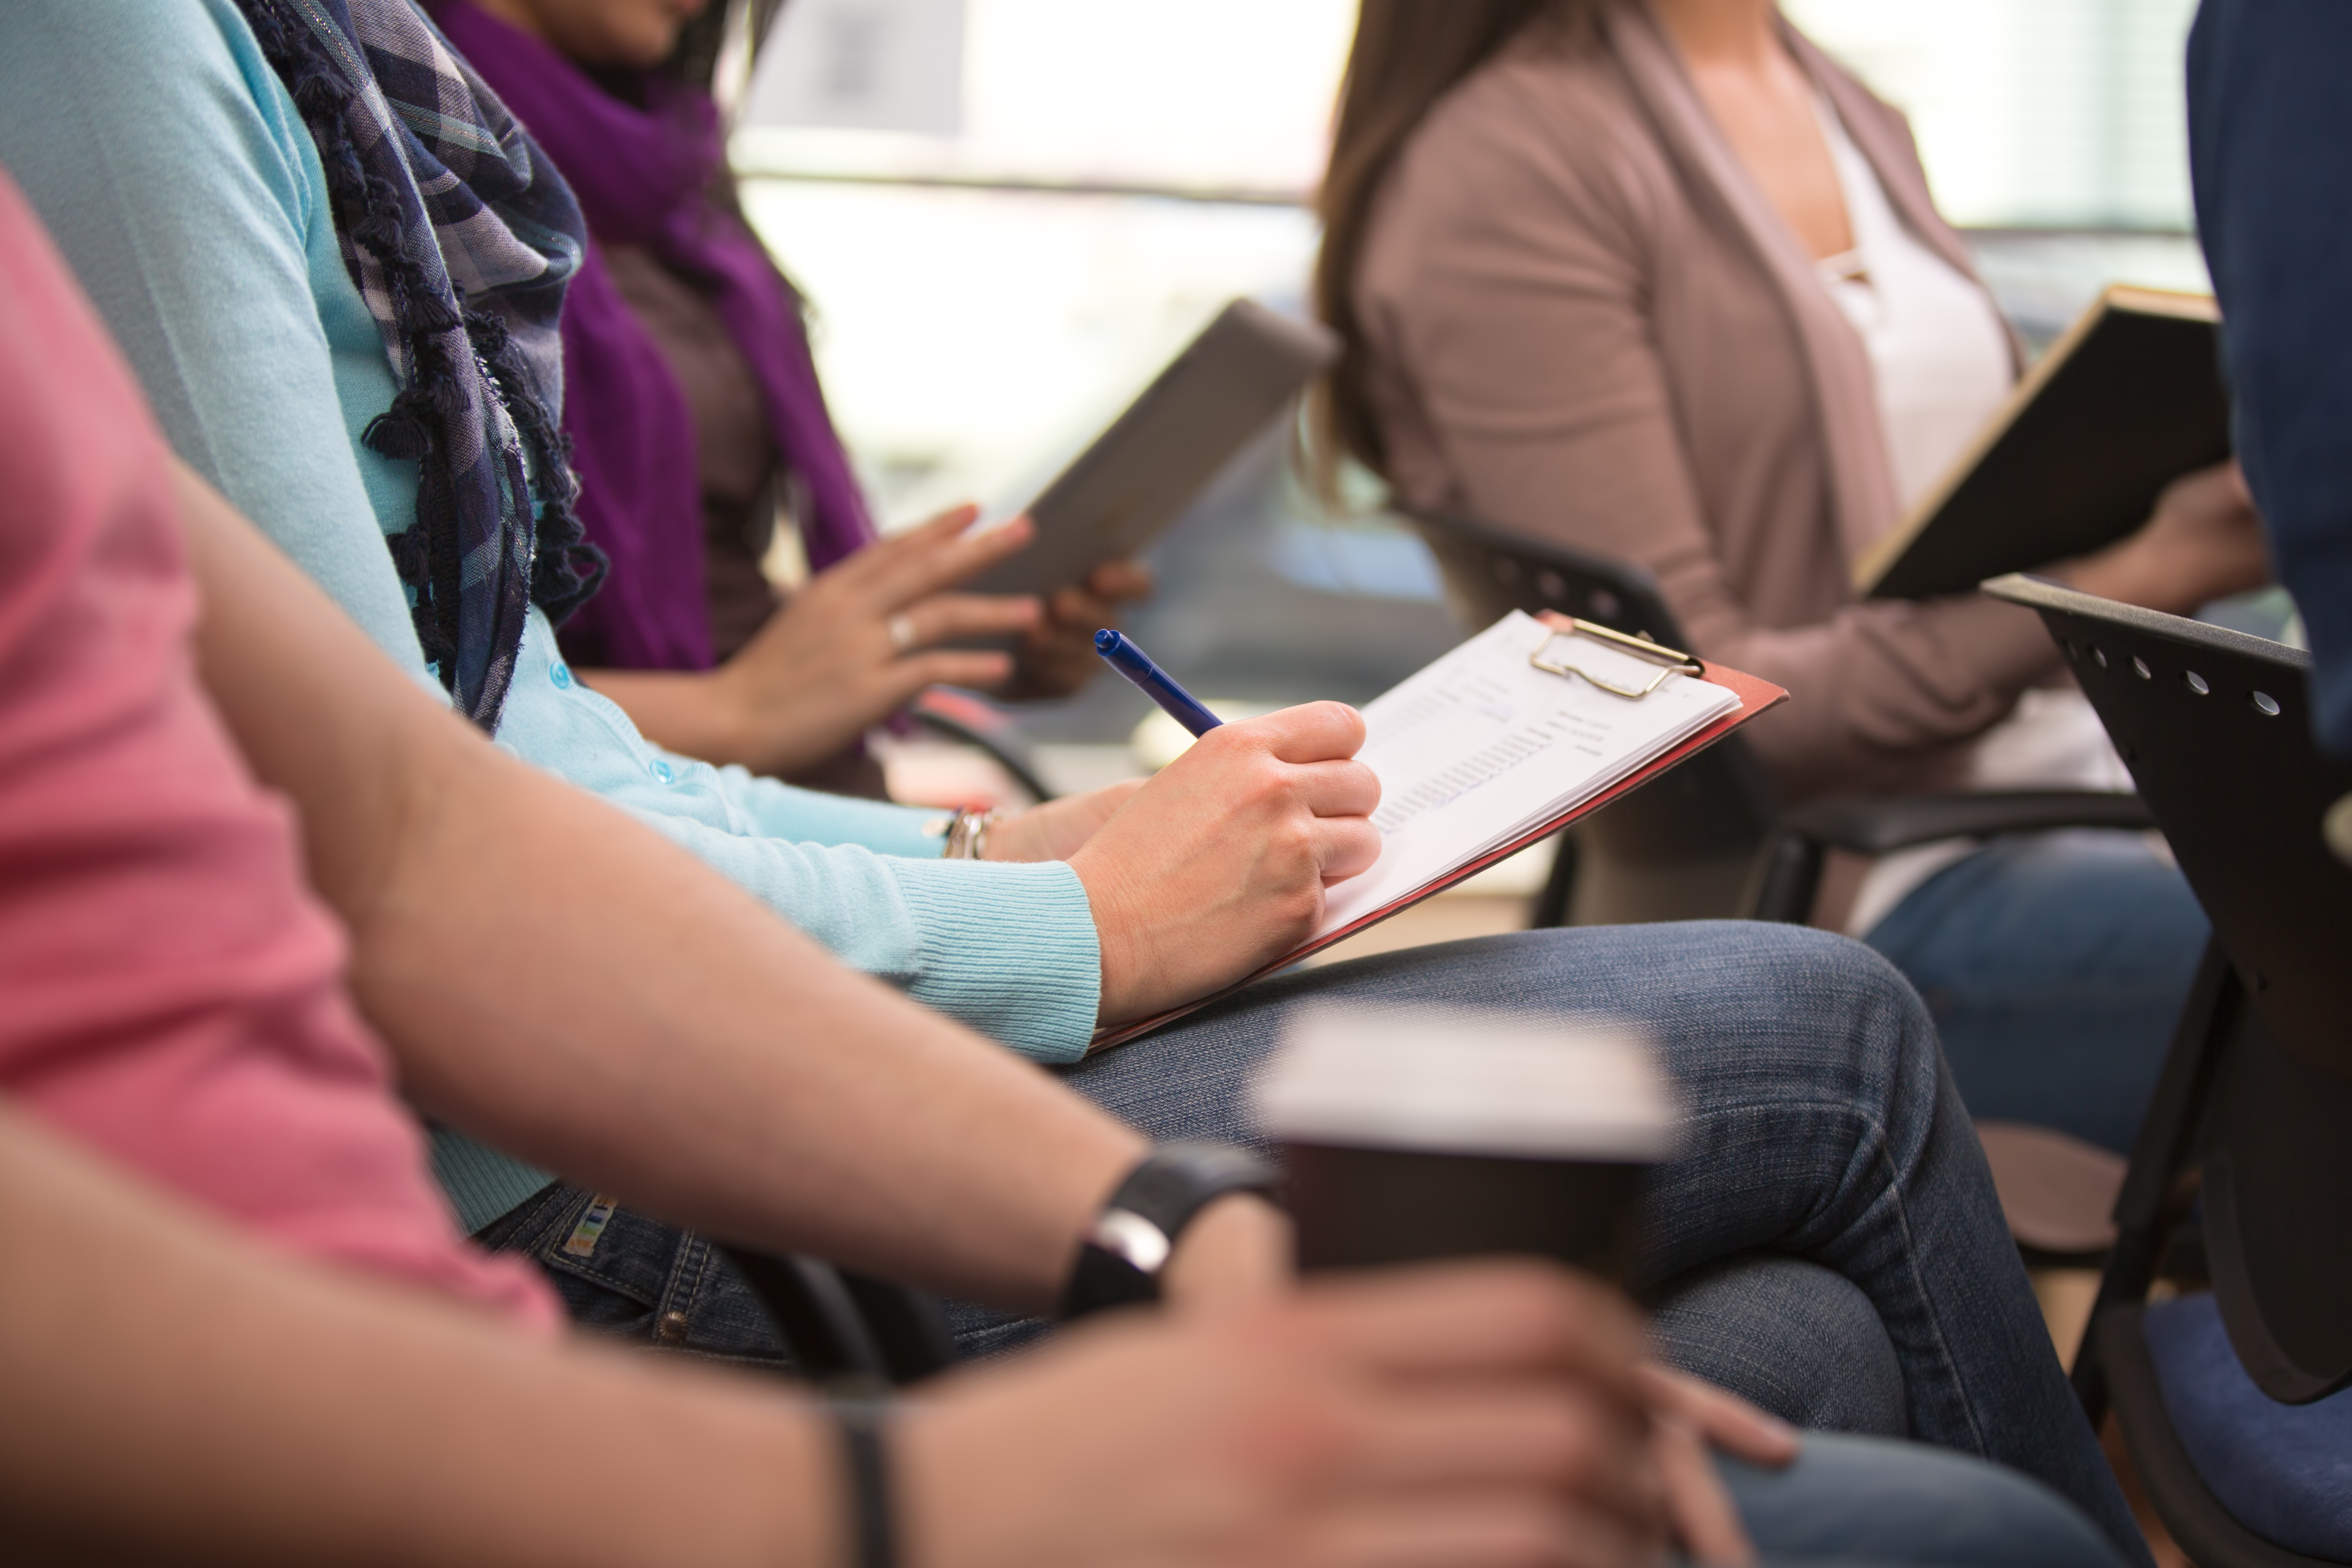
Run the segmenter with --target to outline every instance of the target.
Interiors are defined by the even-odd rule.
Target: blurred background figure
[[[1405,500],[1637,566],[1652,575],[1693,648],[1787,685],[1795,701],[1758,727],[1753,744],[1788,797],[1938,789],[2124,788],[2129,780],[2037,621],[1973,595],[1924,603],[1855,601],[1852,563],[1940,479],[2006,400],[2022,356],[1959,238],[1937,214],[1903,118],[1760,0],[1501,1],[1444,7],[1368,0],[1355,43],[1326,187],[1318,304],[1349,342],[1326,403],[1328,444],[1384,475]],[[1956,841],[1880,859],[1843,922],[1885,951],[1933,1002],[1957,1081],[1974,1113],[2055,1127],[2120,1153],[2129,1149],[2206,930],[2178,870],[2135,836],[2107,832]],[[2268,563],[2244,488],[2227,464],[2176,483],[2140,533],[2096,556],[2050,568],[2091,591],[2180,614],[2266,582]]]
[[[1330,111],[1358,19],[1348,0],[1097,5],[1071,0],[797,0],[703,11],[656,76],[708,82],[726,114],[742,212],[807,292],[816,360],[858,477],[885,532],[968,498],[1015,507],[1234,292],[1304,310]],[[2019,367],[2108,281],[2203,288],[2191,241],[2178,69],[2189,5],[1991,4],[1961,16],[1927,4],[1791,0],[1788,18],[1822,48],[1787,44],[1774,86],[1818,86],[1831,117],[1804,99],[1800,163],[1842,218],[1857,172],[1875,226],[1958,313],[1970,375],[1911,377],[1938,405],[1920,420],[1888,416],[1865,346],[1847,350],[1847,401],[1879,424],[1882,514],[2000,396]],[[1882,869],[1846,921],[1876,934],[1939,1002],[1972,1104],[2062,1124],[2110,1147],[2126,1141],[2179,984],[2170,955],[2198,940],[2195,915],[2168,869],[2127,840],[2034,845],[2028,868],[1948,846]],[[1368,700],[1460,637],[1434,563],[1362,466],[1343,463],[1337,510],[1297,481],[1278,432],[1230,469],[1150,557],[1160,595],[1131,617],[1136,633],[1192,688],[1242,710],[1318,694]],[[2034,684],[2049,676],[2038,629],[2000,643],[1951,710],[1899,717],[1875,759],[1893,773],[1952,778],[1970,741],[2025,694],[2025,714],[1967,775],[1979,784],[2122,781],[2081,712]],[[2071,1079],[1971,1049],[1970,1016],[2007,1040],[2012,1007],[2053,1008],[1990,984],[2026,944],[2049,973],[2081,965],[2042,940],[2052,924],[2084,931],[2081,903],[2137,911],[2123,965],[2058,1007],[2075,1039],[2087,1017],[2105,1042],[2078,1053]],[[1073,700],[1015,710],[1034,774],[1057,790],[1103,784],[1165,759],[1135,728],[1148,714],[1118,683],[1097,683]],[[1533,853],[1368,941],[1400,942],[1520,925],[1544,867]],[[951,802],[1018,797],[1021,786],[973,753],[884,737],[876,750],[901,798]],[[612,0],[508,0],[575,62],[620,57],[561,17],[633,9]],[[1798,638],[1847,613],[1815,583],[1792,612],[1725,589],[1735,621]],[[1812,314],[1849,335],[1878,281],[1852,276],[1815,292]],[[1948,938],[2004,895],[2031,934],[1961,952]],[[1817,482],[1826,435],[1793,399],[1770,411]],[[1824,745],[1792,736],[1789,775],[1835,776],[1851,730]],[[2227,538],[2244,534],[2242,501],[2219,475],[2196,497]],[[2247,629],[2278,632],[2287,615],[2278,597],[2225,606]],[[2169,603],[2202,600],[2229,581],[2188,582],[2168,569]],[[1902,128],[1866,90],[1908,112],[1924,170],[1895,144]],[[616,79],[643,77],[602,64],[590,73],[610,103]],[[1904,661],[1864,647],[1857,679]],[[1993,605],[1929,612],[1979,626]],[[1851,218],[1823,241],[1869,239]]]
[[[859,555],[877,537],[858,481],[833,426],[810,353],[800,298],[742,220],[709,88],[712,24],[680,40],[699,0],[446,0],[430,7],[437,22],[534,134],[578,195],[593,237],[563,309],[564,427],[582,483],[576,510],[609,563],[603,588],[562,628],[564,654],[656,741],[691,755],[859,794],[882,794],[881,773],[856,743],[863,731],[936,681],[1051,696],[1073,689],[1092,671],[1088,637],[1146,586],[1132,568],[1110,567],[1046,604],[943,592],[1025,538],[1017,528],[966,541],[971,511],[955,511],[875,555]],[[782,511],[813,580],[786,609],[762,571]],[[924,649],[956,637],[1019,634],[1019,653]]]
[[[2224,343],[2235,398],[2236,438],[2279,559],[2280,573],[2309,621],[2317,741],[2331,753],[2352,753],[2352,456],[2342,437],[2352,410],[2352,321],[2343,288],[2352,274],[2352,167],[2342,155],[2352,132],[2352,105],[2336,88],[2352,56],[2352,17],[2339,8],[2306,3],[2258,7],[2224,0],[2200,5],[2189,55],[2189,96],[2200,231],[2229,328]],[[2341,834],[2338,853],[2352,849],[2352,833]]]

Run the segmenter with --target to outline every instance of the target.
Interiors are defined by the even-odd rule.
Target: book
[[[1982,580],[2089,553],[2128,536],[2148,519],[2158,493],[2174,479],[2226,458],[2231,451],[2228,401],[2219,358],[2219,314],[2210,296],[2112,286],[2037,362],[1997,415],[1933,489],[1854,566],[1854,587],[1866,598],[1920,598],[1972,592]]]
[[[1565,630],[1515,610],[1363,708],[1368,737],[1358,757],[1375,771],[1383,790],[1372,821],[1381,835],[1381,853],[1371,868],[1328,889],[1323,921],[1307,940],[1230,987],[1175,1009],[1097,1032],[1094,1049],[1137,1037],[1372,926],[1530,846],[1666,771],[1788,697],[1785,690],[1750,676],[1577,621]]]
[[[979,594],[1044,594],[1080,582],[1097,565],[1135,555],[1181,513],[1228,462],[1282,416],[1303,387],[1339,355],[1339,339],[1320,323],[1285,316],[1244,298],[1229,303],[1089,446],[1024,509],[1035,523],[1037,536],[1027,548],[963,584],[960,591]]]

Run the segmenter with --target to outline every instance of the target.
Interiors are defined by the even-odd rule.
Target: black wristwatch
[[[1280,1184],[1276,1170],[1248,1150],[1207,1141],[1161,1144],[1132,1170],[1111,1196],[1082,1242],[1061,1307],[1066,1321],[1114,1307],[1156,1301],[1160,1297],[1160,1275],[1184,1228],[1203,1206],[1230,1193],[1249,1192],[1273,1198]]]

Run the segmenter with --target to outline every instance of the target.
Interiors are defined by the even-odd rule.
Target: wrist
[[[761,736],[771,726],[762,726],[753,689],[740,656],[702,674],[698,679],[700,728],[707,736],[705,758],[718,765],[738,763],[757,772],[780,773],[787,770],[772,764],[775,760],[762,754]]]
[[[1171,1307],[1183,1311],[1214,1310],[1243,1305],[1274,1295],[1286,1287],[1294,1276],[1295,1238],[1289,1215],[1263,1194],[1244,1192],[1227,1194],[1206,1205],[1180,1238],[1161,1278],[1162,1298]]]
[[[1008,815],[999,816],[989,829],[980,858],[1002,862],[1025,862],[1053,858],[1038,821],[1038,807],[1032,807]]]
[[[902,1512],[896,1463],[896,1411],[886,1398],[854,1396],[827,1399],[824,1408],[833,1427],[837,1471],[835,1550],[829,1561],[851,1568],[898,1568],[904,1562]]]
[[[2048,576],[2075,590],[2116,602],[2141,605],[2147,597],[2146,574],[2139,570],[2137,554],[2128,542],[2091,555],[2056,564],[2048,570]]]
[[[1101,857],[1083,848],[1067,861],[1086,894],[1097,939],[1099,980],[1098,1024],[1106,1026],[1122,1022],[1143,1010],[1132,1005],[1134,961],[1121,880],[1115,868],[1103,865]]]
[[[1252,1277],[1263,1273],[1263,1247],[1281,1235],[1253,1212],[1224,1201],[1248,1194],[1265,1208],[1279,1183],[1273,1166],[1236,1144],[1180,1141],[1157,1146],[1131,1168],[1095,1215],[1079,1242],[1062,1303],[1062,1317],[1073,1319],[1114,1307],[1158,1302],[1165,1287],[1198,1291],[1210,1300],[1252,1295]],[[1196,1221],[1209,1227],[1194,1237]]]

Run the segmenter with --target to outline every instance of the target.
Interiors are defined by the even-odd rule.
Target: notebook
[[[2119,286],[2111,289],[2048,350],[1947,477],[1854,567],[1855,591],[1875,598],[1918,598],[1970,592],[1984,579],[2088,553],[2127,536],[2148,518],[2158,492],[2172,479],[2225,458],[2231,450],[2228,403],[2218,356],[2219,315],[2210,297]]]
[[[1382,800],[1372,819],[1382,838],[1381,857],[1370,869],[1328,890],[1325,919],[1311,938],[1220,995],[1368,928],[1527,847],[1680,762],[1786,698],[1778,686],[1583,622],[1559,631],[1516,610],[1363,708],[1368,737],[1359,755],[1381,779]],[[1214,996],[1097,1034],[1097,1048],[1136,1037],[1213,1000]]]

